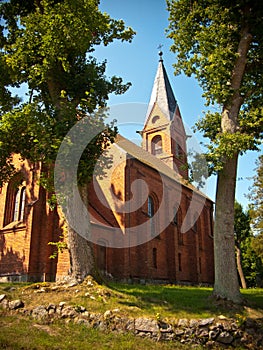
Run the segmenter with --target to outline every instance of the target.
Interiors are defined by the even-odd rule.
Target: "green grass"
[[[235,317],[236,313],[247,314],[247,309],[242,306],[237,306],[229,307],[229,304],[226,304],[214,301],[211,297],[212,293],[212,288],[198,287],[192,287],[169,285],[138,285],[116,284],[111,284],[111,288],[119,292],[124,293],[127,297],[124,301],[120,300],[118,304],[132,306],[151,316],[158,314],[165,318],[204,318],[223,314],[228,317]],[[263,289],[250,289],[241,291],[247,301],[248,305],[256,309],[263,309]]]
[[[128,296],[127,300],[120,301],[120,304],[134,306],[142,310],[146,313],[152,316],[158,313],[165,317],[172,317],[185,318],[183,317],[192,318],[208,317],[214,310],[207,307],[208,305],[207,301],[211,293],[211,289],[207,288],[202,288],[170,286],[154,286],[148,285],[144,286],[138,285],[118,285],[111,285],[114,289],[127,295]]]
[[[9,299],[21,298],[25,303],[26,307],[33,307],[40,304],[47,305],[51,302],[57,304],[62,301],[72,305],[81,305],[94,312],[104,313],[106,310],[119,308],[121,314],[126,316],[137,317],[143,315],[155,318],[158,313],[163,318],[198,318],[215,317],[222,314],[228,317],[234,317],[237,313],[246,315],[248,309],[243,306],[237,306],[229,307],[229,304],[218,302],[211,298],[212,288],[169,285],[147,285],[131,284],[111,283],[107,286],[103,285],[99,285],[95,283],[91,286],[84,282],[82,284],[71,288],[62,288],[55,291],[51,290],[55,283],[24,284],[23,283],[5,284],[0,284],[0,294],[5,293]],[[247,306],[255,310],[263,310],[263,289],[249,289],[241,291],[247,301]],[[42,288],[46,289],[44,293],[37,293]]]
[[[138,338],[131,334],[121,334],[104,332],[94,329],[89,329],[83,326],[70,323],[59,323],[48,325],[40,325],[29,320],[12,316],[4,317],[0,317],[0,349],[7,350],[69,350],[96,349],[105,350],[109,349],[116,350],[147,350],[154,349],[158,350],[181,349],[189,349],[179,343],[170,342],[164,343],[159,343],[149,339]],[[201,346],[195,349],[201,349]]]

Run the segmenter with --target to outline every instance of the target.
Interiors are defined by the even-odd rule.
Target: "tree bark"
[[[84,278],[89,275],[96,276],[95,270],[95,261],[92,248],[91,243],[81,236],[73,229],[69,227],[68,232],[68,243],[70,258],[71,267],[70,272],[71,276],[79,282],[83,281]]]
[[[226,159],[222,169],[218,174],[216,200],[215,220],[214,235],[214,248],[215,270],[215,279],[213,295],[218,298],[225,298],[236,303],[242,302],[242,298],[239,287],[235,255],[234,221],[234,205],[236,182],[236,175],[238,158],[238,154],[236,154],[231,158]]]
[[[242,256],[240,247],[238,243],[237,242],[236,249],[236,256],[237,268],[241,283],[241,285],[243,289],[247,289],[247,286],[243,271],[242,264]]]
[[[79,282],[83,281],[86,276],[90,275],[95,278],[99,282],[101,282],[101,278],[96,267],[96,266],[93,248],[93,243],[89,241],[84,237],[82,236],[71,227],[68,227],[68,244],[70,257],[71,269],[71,276]],[[86,219],[88,223],[88,228],[90,231],[90,227],[88,213],[81,213],[81,209],[77,207],[77,201],[74,200],[77,197],[73,195],[73,202],[70,208],[74,208],[74,212],[79,214],[75,216],[82,215],[81,214],[86,216],[85,220]],[[88,209],[88,199],[87,192],[88,194],[87,186],[85,185],[81,187],[81,197]],[[77,227],[77,225],[72,225]],[[74,217],[74,215],[70,217]]]

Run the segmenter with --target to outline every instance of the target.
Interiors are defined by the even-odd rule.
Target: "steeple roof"
[[[154,82],[151,96],[146,117],[146,123],[150,113],[155,103],[157,103],[159,107],[167,117],[170,120],[172,120],[174,113],[176,109],[177,103],[169,81],[167,73],[164,66],[162,56],[162,52],[159,52],[160,58],[157,71]]]

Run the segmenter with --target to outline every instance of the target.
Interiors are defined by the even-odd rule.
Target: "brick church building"
[[[114,166],[106,171],[106,175],[94,177],[89,186],[89,203],[90,225],[95,258],[98,267],[104,274],[111,274],[114,278],[124,280],[139,280],[162,281],[172,283],[188,282],[193,283],[213,283],[214,272],[213,249],[213,202],[188,182],[186,135],[178,104],[174,96],[160,53],[160,58],[144,126],[140,132],[142,143],[140,147],[119,135],[110,149]],[[67,275],[70,270],[70,252],[66,249],[54,259],[49,258],[54,251],[54,246],[47,243],[59,241],[65,224],[59,214],[59,208],[50,209],[46,191],[39,184],[38,180],[41,173],[41,164],[21,161],[18,155],[13,155],[17,173],[12,180],[1,189],[0,198],[0,280],[25,280],[46,281],[58,279]]]

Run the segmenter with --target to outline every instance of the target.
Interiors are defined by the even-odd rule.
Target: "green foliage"
[[[260,256],[262,262],[263,264],[263,157],[262,155],[258,158],[257,165],[257,172],[254,178],[253,185],[250,190],[250,193],[248,197],[250,200],[250,214],[252,218],[252,227],[255,232],[255,236],[252,242],[252,246],[256,253]]]
[[[253,228],[257,234],[263,234],[263,155],[262,155],[258,158],[257,165],[256,174],[254,177],[253,185],[250,189],[250,193],[248,197],[250,201],[250,214],[252,218]]]
[[[236,33],[236,27],[231,25],[232,22],[230,9],[223,7],[220,1],[211,2],[207,1],[192,1],[168,1],[168,9],[170,13],[169,37],[174,40],[171,50],[177,55],[177,61],[175,65],[176,72],[184,71],[188,76],[195,74],[200,82],[205,92],[204,95],[210,101],[219,103],[229,95],[229,89],[225,88],[231,77],[231,71],[235,57]]]
[[[260,256],[254,248],[254,243],[253,245],[254,237],[250,226],[251,218],[248,212],[244,212],[242,206],[236,202],[235,205],[234,232],[235,230],[235,244],[240,248],[242,256],[242,267],[243,271],[248,287],[255,287],[263,284],[263,265]]]
[[[22,158],[26,158],[32,161],[42,161],[51,176],[54,161],[61,142],[67,133],[76,122],[86,115],[90,115],[90,127],[97,125],[104,127],[104,136],[98,135],[92,144],[88,146],[83,155],[83,159],[88,157],[89,162],[81,162],[79,171],[80,181],[87,181],[92,171],[95,160],[103,150],[107,142],[111,142],[116,134],[116,129],[113,125],[109,126],[104,124],[106,115],[93,113],[95,111],[106,106],[109,93],[123,94],[131,84],[123,84],[122,79],[114,76],[110,80],[105,76],[106,62],[98,63],[91,54],[95,46],[100,44],[107,45],[115,40],[131,41],[134,31],[130,28],[126,28],[123,20],[113,20],[108,14],[99,12],[99,0],[56,1],[52,0],[36,1],[32,0],[25,2],[11,0],[0,3],[0,17],[2,25],[0,29],[0,70],[2,78],[0,84],[0,157],[1,174],[0,179],[1,184],[14,174],[11,158],[13,153],[20,153]],[[22,102],[15,96],[11,87],[23,87],[27,93]]]
[[[263,9],[259,1],[252,1],[240,0],[235,2],[222,0],[213,1],[205,0],[198,1],[186,0],[167,0],[168,10],[170,15],[169,20],[168,37],[174,41],[171,50],[176,54],[175,74],[183,72],[188,76],[195,75],[202,88],[208,105],[213,105],[225,111],[224,120],[229,122],[227,128],[222,118],[222,113],[208,111],[202,119],[196,123],[196,129],[202,131],[205,137],[209,138],[207,161],[215,172],[220,171],[225,160],[234,154],[257,149],[262,138],[263,122],[262,106],[263,102],[263,63],[260,58],[263,54]]]
[[[64,241],[60,241],[56,242],[49,242],[48,244],[56,247],[56,249],[53,253],[52,255],[51,253],[50,259],[54,259],[57,258],[58,254],[63,252],[64,250],[68,248],[68,246],[66,242]],[[64,236],[59,237],[62,239],[63,237]]]
[[[252,234],[250,227],[250,217],[248,213],[243,211],[243,208],[241,204],[237,202],[235,202],[235,219],[234,224],[236,241],[240,243],[243,240],[251,236]]]
[[[53,242],[49,242],[48,244],[55,247],[55,249],[53,253],[51,254],[50,259],[54,259],[58,257],[58,254],[63,252],[66,249],[68,249],[67,238],[67,226],[65,222],[64,225],[60,228],[62,229],[62,233],[59,238],[59,241]]]
[[[262,263],[263,265],[263,235],[262,233],[258,235],[253,238],[252,245],[253,248],[258,255],[259,256],[260,256]]]
[[[189,179],[190,183],[195,183],[195,184],[199,190],[200,189],[204,187],[206,182],[206,180],[210,174],[210,165],[207,161],[207,159],[205,155],[197,152],[188,152],[188,160],[190,155],[191,159],[192,157],[190,164],[188,165],[189,171]]]

